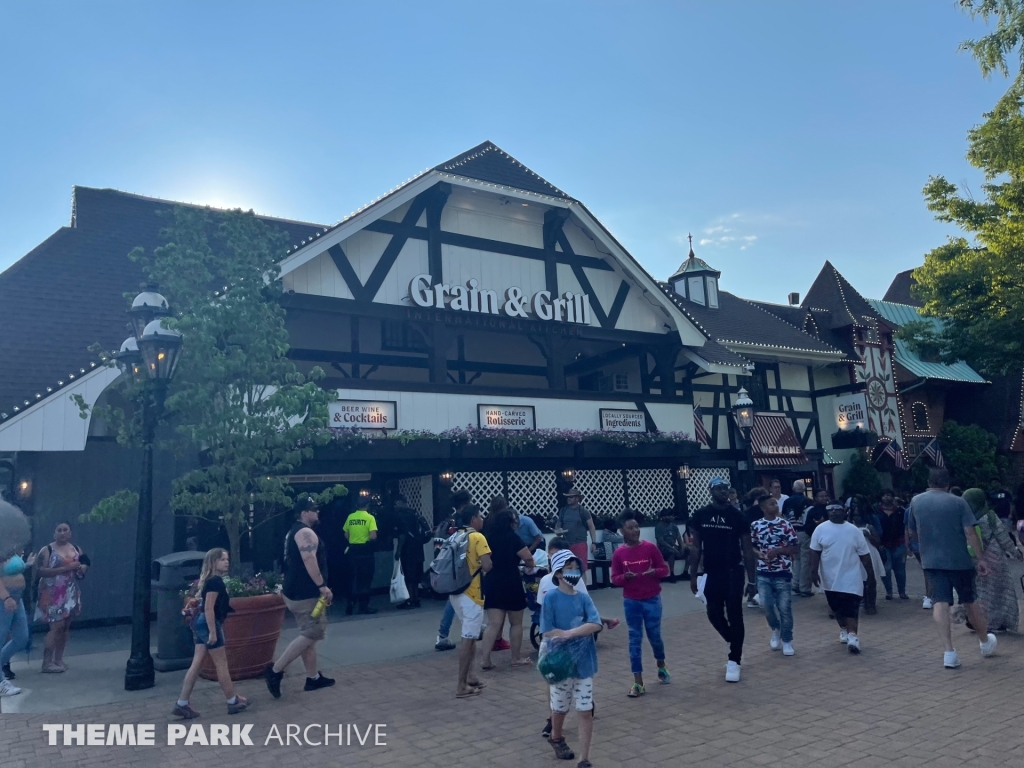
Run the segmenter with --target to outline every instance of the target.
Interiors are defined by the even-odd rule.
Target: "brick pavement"
[[[880,603],[878,616],[862,619],[863,654],[853,657],[837,641],[837,627],[827,619],[823,596],[796,602],[795,658],[767,649],[768,629],[759,611],[746,610],[748,637],[741,684],[724,683],[725,647],[701,613],[666,620],[664,632],[674,682],[668,687],[648,683],[648,695],[636,701],[624,697],[630,681],[624,627],[600,636],[600,670],[595,686],[598,711],[591,760],[598,766],[699,764],[703,766],[763,765],[876,767],[1019,766],[1024,764],[1024,731],[1018,723],[1024,638],[1001,634],[999,656],[982,661],[973,636],[962,627],[953,628],[964,666],[958,671],[944,670],[930,615],[916,601]],[[456,659],[449,653],[389,664],[346,667],[338,671],[336,688],[303,694],[299,664],[285,680],[283,699],[273,702],[260,680],[240,684],[253,709],[237,718],[226,717],[217,685],[201,682],[193,704],[205,714],[199,723],[252,723],[253,747],[165,746],[163,742],[171,702],[155,700],[67,711],[56,715],[0,715],[0,767],[9,768],[49,765],[113,768],[124,766],[245,768],[413,766],[537,766],[576,765],[557,761],[538,733],[546,715],[546,689],[534,670],[501,668],[483,676],[490,684],[479,698],[456,701],[453,696]],[[386,723],[387,746],[299,747],[261,746],[271,725],[314,723]],[[52,721],[74,723],[156,723],[158,747],[48,747],[41,725]],[[575,744],[575,720],[570,716],[569,743]],[[507,664],[507,652],[494,658]]]

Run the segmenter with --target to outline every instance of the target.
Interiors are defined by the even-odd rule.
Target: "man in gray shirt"
[[[919,542],[921,559],[933,603],[933,617],[945,646],[944,665],[947,669],[960,667],[960,661],[951,639],[950,612],[954,588],[977,634],[982,657],[993,656],[998,638],[988,632],[988,623],[984,605],[975,601],[975,573],[984,577],[990,573],[987,565],[976,558],[981,549],[975,529],[976,518],[970,507],[963,499],[949,493],[950,479],[946,468],[932,468],[929,477],[929,489],[912,500],[909,512],[908,537]]]
[[[596,549],[597,539],[596,529],[592,514],[581,505],[582,494],[574,485],[565,495],[567,506],[562,508],[558,514],[558,522],[556,533],[566,539],[569,544],[569,548],[581,562],[584,575],[587,571],[590,549]],[[587,545],[587,536],[589,530],[592,543],[589,549]]]

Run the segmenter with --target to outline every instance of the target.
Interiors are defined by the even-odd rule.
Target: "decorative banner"
[[[842,431],[857,429],[868,430],[868,415],[866,401],[864,393],[846,395],[837,396],[834,401],[834,410],[836,426]]]
[[[336,428],[354,428],[372,430],[393,430],[397,428],[397,405],[395,401],[338,400],[329,404],[329,426]]]
[[[536,428],[534,406],[506,405],[494,405],[478,404],[478,424],[480,429],[495,430],[532,430]]]
[[[647,432],[645,412],[639,410],[613,409],[599,409],[600,421],[600,429],[604,431],[625,432]]]
[[[786,416],[778,413],[755,413],[751,436],[752,454],[755,466],[796,466],[808,463],[806,456]]]

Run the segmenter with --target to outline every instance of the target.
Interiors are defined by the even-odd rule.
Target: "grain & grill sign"
[[[395,401],[380,401],[338,400],[329,404],[329,426],[335,428],[374,430],[393,430],[397,428],[397,405]]]
[[[534,406],[478,404],[478,420],[479,428],[487,430],[511,431],[532,430],[536,428]]]
[[[600,427],[602,431],[629,432],[647,432],[645,412],[639,410],[615,409],[599,409],[600,419]]]
[[[843,431],[852,430],[856,428],[867,429],[867,413],[865,397],[863,393],[835,397],[834,411],[837,428]]]

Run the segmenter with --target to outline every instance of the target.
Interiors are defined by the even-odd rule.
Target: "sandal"
[[[637,683],[634,683],[627,694],[628,698],[637,698],[646,693],[645,687]]]
[[[548,741],[554,750],[557,758],[563,760],[570,760],[576,756],[568,746],[564,738],[556,740],[549,738]]]
[[[468,698],[480,695],[482,692],[482,688],[470,687],[468,690],[462,693],[457,693],[455,697],[461,699]]]
[[[482,689],[486,687],[487,683],[482,681],[477,681],[475,682],[467,682],[467,685],[471,687],[471,688]]]
[[[592,763],[588,760],[585,759],[578,762],[577,768],[592,768]]]
[[[671,676],[667,668],[668,667],[659,667],[657,670],[657,674],[659,682],[663,684],[670,684]]]
[[[490,664],[481,664],[481,670],[486,671],[490,671],[495,669],[496,665],[492,663],[488,663]]]
[[[528,659],[521,659],[516,661],[511,662],[511,666],[514,667],[532,666],[532,660]]]

